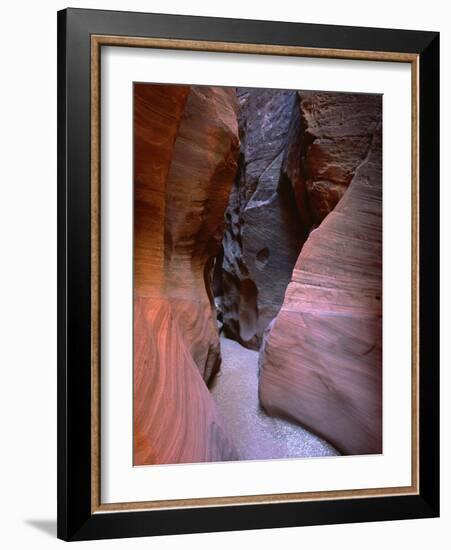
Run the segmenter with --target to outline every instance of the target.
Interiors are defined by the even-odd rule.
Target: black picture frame
[[[435,517],[439,515],[439,33],[431,32],[289,23],[78,9],[58,11],[58,537],[65,540],[79,540],[204,532]],[[341,50],[408,53],[418,55],[419,65],[419,369],[419,494],[413,495],[225,506],[93,513],[91,506],[91,228],[91,115],[91,35],[106,35],[252,44],[260,44]]]

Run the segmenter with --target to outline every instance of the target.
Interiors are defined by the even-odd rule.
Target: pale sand
[[[323,440],[297,425],[285,420],[268,416],[260,407],[258,399],[258,353],[243,347],[235,341],[221,337],[222,366],[220,375],[215,379],[211,392],[224,418],[236,447],[241,460],[331,456],[339,454],[336,450]]]

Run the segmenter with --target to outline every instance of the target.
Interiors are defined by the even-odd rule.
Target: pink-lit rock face
[[[178,312],[166,299],[136,297],[134,310],[134,465],[222,461],[237,459],[237,455],[208,389],[185,343],[185,336],[178,321]],[[200,307],[191,311],[193,317],[202,312]]]
[[[318,140],[317,147],[305,153],[308,177],[301,180],[305,185],[302,193],[311,193],[318,181],[329,179],[344,187],[351,181],[349,188],[335,208],[309,236],[299,256],[280,312],[267,333],[260,354],[260,374],[259,391],[261,404],[269,414],[288,417],[325,438],[345,454],[381,453],[382,449],[382,189],[381,98],[373,95],[370,107],[366,104],[364,116],[357,106],[349,111],[338,101],[336,114],[332,103],[319,101],[312,111],[319,127],[311,126]],[[314,212],[321,221],[321,208],[329,199],[319,196]],[[341,112],[348,113],[350,122],[341,116]],[[371,132],[363,131],[361,127],[371,128]]]
[[[134,290],[135,294],[134,359],[134,406],[135,464],[227,460],[234,454],[222,427],[213,401],[204,382],[209,382],[220,367],[220,351],[213,297],[209,295],[211,272],[222,236],[224,213],[236,168],[239,143],[237,123],[235,90],[221,88],[135,84],[135,179]]]

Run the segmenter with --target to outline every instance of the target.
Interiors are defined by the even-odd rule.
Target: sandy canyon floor
[[[339,454],[335,449],[323,440],[304,429],[286,420],[271,417],[266,414],[260,406],[258,398],[258,352],[245,348],[235,341],[221,337],[221,346],[222,362],[221,373],[217,376],[211,389],[213,397],[226,423],[241,460],[270,459],[335,456]]]

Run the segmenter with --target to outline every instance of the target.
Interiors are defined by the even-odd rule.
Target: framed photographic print
[[[58,188],[59,198],[58,537],[74,540],[432,517],[439,514],[438,210],[439,112],[439,34],[428,32],[72,9],[58,13]]]

